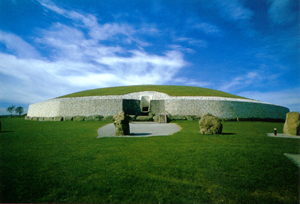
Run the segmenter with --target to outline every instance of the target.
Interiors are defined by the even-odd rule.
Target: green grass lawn
[[[191,203],[299,203],[299,170],[297,166],[283,155],[283,153],[299,154],[299,140],[267,137],[266,132],[272,132],[274,127],[282,131],[283,123],[261,122],[223,122],[224,134],[211,136],[199,134],[198,121],[180,121],[176,123],[182,127],[182,131],[170,136],[139,138],[97,138],[97,129],[108,123],[95,121],[75,122],[48,122],[26,121],[22,118],[7,118],[2,120],[2,132],[0,136],[1,146],[1,185],[1,202],[27,203],[31,202],[60,203]]]
[[[153,91],[162,92],[167,94],[171,96],[215,96],[235,98],[244,98],[239,96],[220,91],[206,88],[195,87],[189,86],[185,86],[165,85],[139,85],[135,86],[124,86],[116,87],[102,88],[90,90],[83,91],[74,93],[60,97],[60,98],[73,97],[93,96],[114,95],[121,95],[130,93],[134,92],[147,91]]]

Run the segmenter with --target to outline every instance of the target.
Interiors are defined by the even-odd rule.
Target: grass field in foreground
[[[267,137],[266,132],[272,132],[274,127],[282,131],[283,123],[259,122],[223,122],[224,134],[211,136],[200,135],[197,121],[180,121],[176,123],[183,127],[181,131],[170,136],[139,138],[105,138],[97,139],[96,129],[108,123],[95,121],[77,122],[48,122],[26,121],[22,118],[7,118],[2,120],[1,147],[1,198],[0,202],[27,203],[31,202],[38,203],[42,202],[51,203],[152,203],[298,203],[299,183],[299,170],[295,164],[285,157],[282,153],[299,153],[299,140]]]
[[[162,85],[139,85],[135,86],[124,86],[116,87],[102,88],[90,90],[83,91],[74,93],[60,97],[60,98],[73,97],[93,96],[114,95],[121,95],[130,93],[134,92],[147,91],[153,91],[162,92],[167,94],[171,96],[217,96],[222,97],[239,98],[243,98],[243,97],[216,90],[205,88],[189,86],[182,86]]]

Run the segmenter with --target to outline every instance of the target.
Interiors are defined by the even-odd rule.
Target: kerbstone
[[[104,117],[100,115],[94,115],[90,116],[85,117],[85,119],[83,120],[88,121],[101,121]]]
[[[153,118],[154,123],[155,122],[159,122],[159,118],[160,116],[159,115],[155,115]]]
[[[186,116],[182,115],[172,115],[172,120],[186,120],[187,119]]]
[[[150,116],[138,116],[136,117],[136,121],[153,121],[153,116],[152,115]]]
[[[135,121],[136,119],[136,115],[129,115],[131,121]]]
[[[102,121],[114,121],[113,116],[107,116],[103,118]]]
[[[83,121],[85,118],[85,116],[74,116],[73,119],[73,121]]]
[[[66,117],[63,117],[63,120],[66,121],[72,121],[73,119],[73,117],[68,117],[70,116]]]
[[[63,117],[57,116],[56,117],[55,116],[53,121],[62,121],[63,119]]]
[[[195,119],[191,116],[185,116],[188,121],[191,121]]]

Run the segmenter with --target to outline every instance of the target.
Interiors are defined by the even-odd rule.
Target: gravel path
[[[181,130],[181,127],[174,123],[165,123],[145,122],[132,122],[134,123],[130,123],[130,132],[131,134],[127,136],[115,136],[115,128],[113,123],[104,126],[99,129],[98,130],[98,138],[105,137],[143,137],[158,136],[162,136],[171,135]]]

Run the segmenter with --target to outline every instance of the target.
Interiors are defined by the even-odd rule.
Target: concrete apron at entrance
[[[146,122],[134,122],[130,123],[130,135],[120,136],[115,136],[115,128],[113,123],[104,126],[98,129],[97,134],[98,132],[98,138],[105,137],[143,137],[160,136],[164,136],[171,135],[181,130],[181,127],[174,123],[166,123]]]

